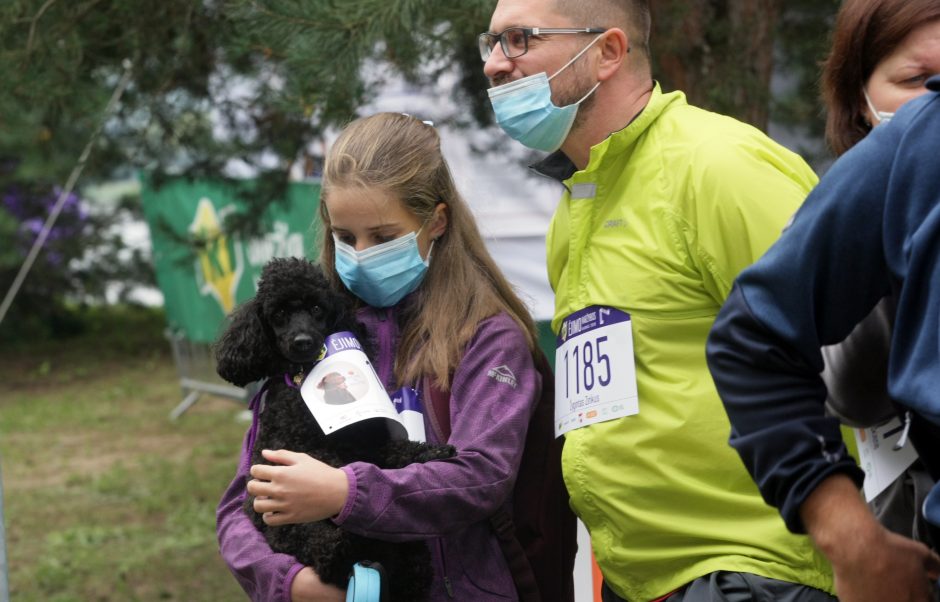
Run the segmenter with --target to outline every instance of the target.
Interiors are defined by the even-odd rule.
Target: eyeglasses
[[[606,32],[606,28],[589,27],[585,28],[544,28],[510,27],[497,34],[485,32],[479,35],[478,42],[481,58],[485,62],[490,56],[498,40],[505,57],[509,59],[517,58],[527,53],[528,49],[528,43],[530,36],[535,36],[557,34],[598,34]]]

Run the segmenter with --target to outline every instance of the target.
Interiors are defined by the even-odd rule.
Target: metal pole
[[[94,143],[100,134],[104,125],[123,93],[130,80],[132,63],[129,59],[125,59],[122,64],[124,71],[107,105],[101,122],[90,138],[79,159],[72,171],[65,186],[45,222],[38,236],[0,306],[0,323],[1,323],[46,240],[77,180],[83,170]]]
[[[9,602],[8,567],[6,548],[5,528],[3,506],[3,493],[2,473],[0,473],[0,602]]]

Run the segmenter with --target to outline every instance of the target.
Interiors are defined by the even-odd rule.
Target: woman
[[[825,63],[822,75],[823,96],[827,110],[826,136],[835,155],[842,155],[880,124],[890,119],[902,104],[928,92],[925,83],[930,76],[940,72],[940,0],[847,0],[840,9],[833,32],[831,52]],[[884,423],[897,415],[886,389],[888,357],[896,299],[889,297],[883,300],[843,343],[825,348],[823,354],[826,361],[824,376],[829,392],[828,409],[851,427],[868,427]],[[905,536],[929,542],[929,534],[918,510],[932,482],[918,461],[871,502],[872,510],[886,527]]]
[[[425,427],[428,443],[450,442],[459,452],[451,459],[386,471],[362,462],[335,469],[304,455],[282,450],[267,452],[264,457],[278,466],[258,465],[235,478],[219,505],[217,528],[222,556],[252,600],[344,600],[344,592],[321,582],[311,568],[300,566],[292,557],[273,553],[240,509],[247,493],[256,496],[255,508],[272,525],[328,519],[355,533],[388,540],[427,540],[436,573],[429,600],[516,600],[514,580],[488,519],[509,504],[528,428],[544,378],[535,365],[536,331],[527,310],[488,254],[468,207],[458,193],[442,153],[436,129],[406,115],[385,113],[354,121],[338,136],[325,165],[320,211],[324,228],[321,263],[334,285],[348,292],[350,302],[360,306],[358,317],[373,338],[373,364],[388,390],[411,386],[425,397]],[[449,412],[449,425],[442,424],[427,406],[444,392]]]
[[[846,0],[839,11],[832,35],[831,51],[824,65],[821,79],[824,100],[827,111],[826,135],[828,143],[837,156],[841,155],[864,137],[872,128],[891,115],[905,102],[927,92],[925,84],[928,77],[940,71],[940,3],[936,0]]]

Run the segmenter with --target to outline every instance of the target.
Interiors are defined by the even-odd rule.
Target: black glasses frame
[[[510,27],[498,33],[482,32],[478,37],[478,44],[482,60],[485,62],[490,56],[498,40],[505,58],[512,59],[522,56],[528,52],[528,41],[531,36],[562,34],[598,34],[605,33],[608,29],[596,27],[576,28],[551,28],[529,27]],[[521,33],[523,37],[522,51],[520,52],[510,46],[508,35]]]

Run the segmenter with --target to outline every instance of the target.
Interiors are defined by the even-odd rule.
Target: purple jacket
[[[360,461],[344,467],[350,487],[346,505],[333,521],[356,534],[390,541],[427,540],[436,574],[429,597],[430,601],[459,601],[518,600],[514,584],[499,544],[487,520],[500,506],[509,504],[529,423],[542,383],[520,328],[507,314],[499,314],[480,323],[453,375],[450,401],[451,443],[459,451],[455,458],[386,471]],[[217,509],[217,533],[222,557],[252,601],[289,601],[291,581],[302,566],[291,556],[273,552],[242,510],[250,462],[249,438],[247,434],[236,475],[224,494]],[[375,367],[387,389],[395,389],[393,365],[399,334],[394,311],[364,308],[358,316],[373,337]],[[425,425],[428,443],[441,443],[441,429],[425,411]]]

